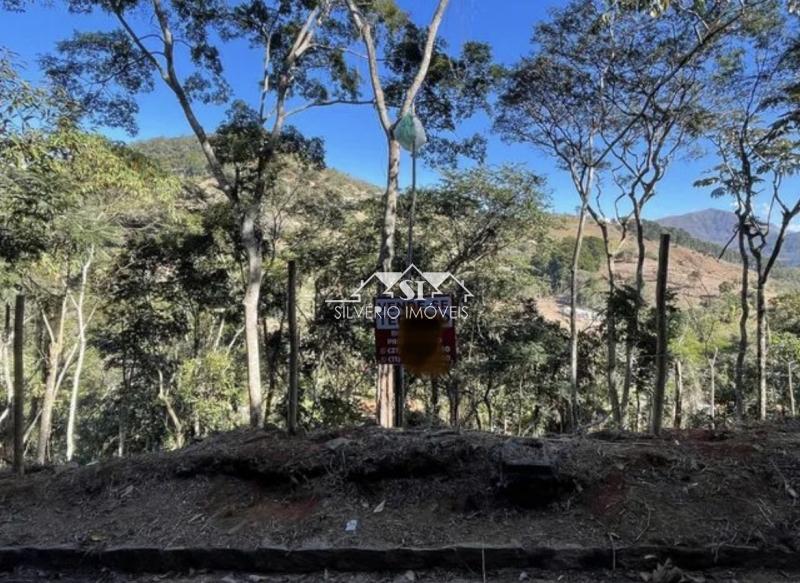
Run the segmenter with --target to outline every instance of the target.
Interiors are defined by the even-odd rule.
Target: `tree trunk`
[[[795,397],[793,389],[793,379],[792,362],[787,362],[787,380],[788,386],[787,386],[790,408],[790,415],[795,418],[796,415],[796,406]]]
[[[272,408],[272,403],[276,392],[278,376],[278,363],[281,350],[286,314],[285,309],[281,314],[281,319],[277,329],[272,334],[272,339],[268,332],[266,319],[262,319],[262,324],[263,334],[265,341],[265,354],[269,353],[268,383],[265,401],[265,419],[268,423]]]
[[[66,434],[66,458],[69,462],[73,459],[75,448],[75,432],[77,412],[77,407],[80,383],[86,348],[86,324],[84,316],[84,305],[88,274],[92,262],[94,250],[92,249],[87,260],[81,268],[81,281],[78,299],[74,304],[76,312],[78,331],[78,354],[72,380],[72,389],[70,399],[68,419]]]
[[[24,471],[24,394],[25,387],[24,370],[24,323],[25,295],[18,294],[15,301],[14,320],[14,397],[13,402],[14,412],[13,416],[14,420],[14,470],[17,475],[22,475]]]
[[[570,283],[570,384],[571,388],[570,421],[573,430],[578,424],[578,337],[577,314],[578,276],[580,253],[584,232],[587,209],[587,205],[585,201],[581,204],[575,243],[572,256]]]
[[[384,197],[384,216],[378,262],[383,271],[389,271],[394,254],[394,239],[396,227],[396,212],[400,154],[400,146],[393,136],[394,125],[391,120],[380,75],[380,64],[370,22],[361,11],[354,0],[346,0],[348,10],[361,36],[367,55],[370,80],[375,101],[375,108],[382,128],[386,135],[388,146],[387,185]],[[429,24],[419,66],[411,82],[406,89],[403,100],[398,112],[400,118],[412,110],[416,98],[427,76],[434,50],[436,38],[449,0],[438,0],[436,8]],[[402,378],[395,379],[399,374],[399,367],[391,367],[387,365],[379,365],[376,393],[377,418],[382,426],[388,427],[393,425],[398,415],[402,422],[403,408],[395,393],[397,385],[402,383]]]
[[[460,404],[460,390],[457,381],[452,380],[448,382],[447,389],[447,393],[449,404],[449,417],[450,427],[460,427],[460,416],[459,412]]]
[[[46,463],[52,427],[52,417],[58,385],[59,373],[59,366],[63,350],[67,303],[68,299],[65,293],[61,301],[55,329],[48,322],[46,313],[42,313],[49,336],[49,343],[47,355],[47,372],[45,382],[45,389],[43,394],[37,450],[37,463],[42,464]]]
[[[126,430],[126,417],[128,417],[124,414],[120,415],[118,429],[118,439],[117,456],[120,458],[124,457],[126,449],[125,448],[127,431]]]
[[[491,401],[491,396],[494,386],[494,380],[490,377],[485,391],[481,399],[487,411],[487,426],[489,431],[494,431],[494,412]],[[477,403],[476,405],[476,418],[480,417],[477,408]]]
[[[13,402],[13,396],[12,361],[12,351],[11,346],[13,338],[11,327],[11,308],[10,304],[6,303],[5,308],[5,324],[3,334],[2,343],[0,346],[2,361],[2,376],[7,392],[6,401],[8,406],[12,406]]]
[[[715,403],[716,397],[716,362],[718,355],[718,349],[715,349],[713,357],[709,360],[710,370],[710,408],[711,428],[715,430],[715,411],[716,407]]]
[[[656,331],[657,335],[656,352],[656,377],[653,395],[651,427],[653,434],[658,435],[662,427],[664,398],[667,373],[668,353],[668,326],[666,298],[669,262],[670,233],[662,233],[660,243],[656,295]]]
[[[291,259],[288,263],[288,278],[287,305],[290,347],[289,362],[289,388],[287,414],[287,430],[292,435],[296,434],[298,421],[298,403],[299,399],[298,388],[298,339],[296,293],[296,263]]]
[[[10,345],[13,337],[11,330],[11,304],[5,303],[5,324],[2,335],[2,342],[0,342],[0,361],[2,361],[2,379],[7,391],[6,398],[6,407],[0,417],[0,427],[3,427],[7,418],[10,422],[6,427],[6,431],[0,430],[0,446],[5,447],[9,451],[13,450],[13,394],[14,390],[11,372],[12,362]]]
[[[395,418],[394,379],[394,367],[391,365],[378,365],[377,392],[377,416],[380,427],[393,427]]]
[[[682,417],[682,405],[683,387],[682,364],[680,360],[676,360],[674,364],[675,378],[675,400],[674,423],[674,429],[681,429]]]
[[[244,299],[245,323],[245,339],[247,359],[249,406],[249,419],[251,427],[262,427],[264,419],[263,414],[258,325],[258,311],[262,278],[262,266],[263,252],[261,246],[261,239],[257,224],[259,209],[256,205],[246,209],[242,218],[241,227],[241,240],[247,256],[247,268]]]
[[[741,312],[739,322],[739,340],[735,372],[734,390],[736,410],[736,416],[739,421],[743,420],[745,411],[744,402],[744,372],[746,355],[748,347],[748,339],[747,322],[749,318],[749,260],[745,244],[744,223],[740,217],[738,238],[740,255],[742,263],[742,280],[740,294],[740,302]]]
[[[632,317],[628,325],[628,337],[626,343],[625,371],[623,385],[622,403],[624,408],[626,409],[632,387],[635,381],[634,375],[635,351],[635,337],[638,332],[640,314],[644,301],[644,265],[646,257],[646,247],[642,224],[640,209],[635,201],[633,214],[636,226],[636,233],[637,255],[635,275],[635,286],[636,294]]]
[[[620,402],[617,384],[617,354],[616,317],[612,308],[616,286],[615,259],[616,254],[611,248],[611,243],[609,234],[608,223],[596,214],[593,210],[589,210],[602,233],[606,257],[606,264],[608,280],[608,292],[606,326],[606,345],[607,349],[606,372],[606,378],[613,417],[618,427],[623,428],[624,416]]]
[[[765,294],[765,283],[760,276],[757,283],[756,298],[756,321],[757,325],[756,329],[757,351],[757,374],[759,405],[759,420],[766,420],[767,402],[767,373],[766,369],[767,351],[767,345],[766,322],[767,316]]]
[[[384,212],[379,253],[379,266],[382,271],[390,271],[394,257],[394,247],[397,217],[397,209],[398,187],[400,156],[400,145],[388,132],[387,136],[388,154],[388,169],[387,184],[384,196]],[[377,402],[377,415],[379,423],[382,427],[394,427],[397,415],[396,406],[396,388],[398,372],[393,365],[378,365],[378,372],[376,392]]]
[[[165,407],[168,415],[173,424],[175,432],[175,444],[177,448],[182,448],[184,444],[184,432],[183,425],[178,416],[166,392],[162,371],[159,368],[158,372],[159,386],[159,400],[161,400]]]
[[[434,423],[439,421],[440,406],[439,381],[435,378],[431,378],[430,382],[431,390],[431,419]]]

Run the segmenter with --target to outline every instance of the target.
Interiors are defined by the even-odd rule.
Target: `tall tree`
[[[391,271],[395,253],[395,239],[400,166],[400,145],[393,131],[397,122],[409,113],[416,112],[428,129],[452,132],[458,119],[468,117],[478,108],[484,105],[487,94],[492,85],[489,48],[479,43],[465,43],[460,59],[445,54],[443,43],[436,38],[450,0],[438,0],[426,30],[421,30],[392,2],[376,2],[372,0],[346,0],[348,10],[365,49],[377,118],[387,143],[387,182],[383,197],[383,216],[377,264],[382,271]],[[393,425],[396,382],[390,366],[380,366],[377,389],[378,418],[382,426]],[[481,156],[484,140],[474,137],[457,143],[439,138],[433,155],[451,162],[461,154]],[[385,52],[385,67],[381,67],[381,49]],[[386,42],[381,46],[380,39],[385,38]]]
[[[706,80],[703,72],[715,45],[711,44],[679,68],[678,59],[692,49],[696,40],[691,36],[698,22],[694,14],[671,10],[656,20],[637,12],[625,14],[611,20],[609,73],[603,97],[609,118],[601,132],[604,143],[612,143],[609,154],[609,171],[618,190],[613,205],[625,236],[631,221],[635,236],[637,255],[634,283],[635,295],[628,324],[629,328],[626,342],[625,373],[621,396],[613,398],[616,389],[609,374],[609,392],[619,408],[614,410],[615,420],[621,425],[625,424],[631,387],[634,377],[634,337],[644,304],[644,268],[646,250],[643,214],[646,206],[656,194],[658,186],[678,152],[690,139],[698,137],[704,115],[701,107]],[[607,234],[607,218],[601,209],[601,197],[598,193],[595,204],[589,204],[589,212],[604,233],[607,256],[614,257]],[[621,127],[630,127],[624,137],[612,144]],[[609,276],[609,297],[617,292]],[[608,367],[612,368],[615,364],[609,355]],[[610,337],[607,344],[611,349],[614,343]],[[626,210],[620,218],[620,205]],[[637,110],[639,103],[646,104]]]
[[[749,284],[751,267],[755,268],[756,300],[756,359],[758,416],[764,420],[767,412],[767,320],[766,287],[780,254],[790,224],[800,212],[800,197],[787,192],[783,177],[796,173],[799,160],[793,125],[774,126],[773,121],[782,114],[780,92],[787,83],[788,70],[785,66],[786,36],[783,19],[773,11],[753,20],[750,36],[738,43],[720,63],[717,80],[718,101],[715,105],[718,113],[711,138],[720,161],[709,178],[698,181],[699,185],[717,185],[711,196],[730,196],[733,200],[737,217],[736,231],[731,236],[737,239],[742,263],[740,338],[737,358],[735,387],[737,402],[737,413],[740,418],[745,414],[744,366],[748,346],[747,323],[749,315]]]
[[[344,60],[342,46],[347,34],[332,13],[333,0],[305,2],[252,0],[233,6],[220,2],[200,3],[154,0],[130,2],[72,0],[69,7],[76,12],[102,11],[114,17],[119,27],[111,31],[80,33],[58,45],[59,55],[46,58],[44,64],[52,78],[68,90],[83,107],[83,111],[105,125],[118,125],[135,132],[136,94],[154,89],[154,77],[160,78],[173,95],[200,146],[217,187],[225,194],[235,213],[237,237],[246,261],[243,302],[248,372],[249,417],[252,426],[261,426],[263,418],[258,312],[263,272],[263,243],[262,206],[274,176],[275,153],[295,141],[291,135],[284,141],[287,117],[311,107],[353,101],[357,91],[357,77]],[[263,52],[263,60],[254,69],[254,77],[259,83],[259,91],[248,107],[243,100],[233,104],[229,119],[219,133],[239,132],[236,145],[228,139],[229,150],[222,155],[197,113],[196,103],[223,103],[229,101],[230,89],[225,79],[219,40],[244,39]],[[244,174],[231,168],[234,161],[247,168]],[[300,103],[290,110],[290,99]]]
[[[528,143],[549,153],[569,175],[580,201],[578,223],[571,270],[570,301],[570,377],[573,411],[577,413],[578,385],[578,328],[577,324],[578,266],[586,217],[596,188],[598,172],[618,148],[631,143],[629,136],[634,130],[639,129],[666,87],[687,67],[691,65],[738,22],[744,7],[722,1],[707,3],[703,11],[696,11],[691,3],[658,3],[659,9],[642,16],[640,3],[576,2],[554,14],[553,19],[536,27],[534,34],[536,51],[512,67],[500,98],[500,110],[495,126],[510,141]],[[643,17],[664,17],[668,10],[685,18],[688,30],[681,31],[681,39],[692,39],[689,43],[673,45],[669,58],[649,72],[651,82],[644,88],[626,84],[626,74],[637,69],[638,62],[625,59],[625,54],[632,58],[635,48],[625,36],[616,37],[617,21],[624,22]],[[632,94],[641,89],[633,100],[615,105],[631,109],[615,110],[613,100],[623,88]],[[615,383],[610,364],[607,375],[613,389]],[[613,81],[620,81],[616,91],[608,86]],[[614,406],[616,413],[621,416],[621,406]],[[658,22],[649,31],[658,30]]]

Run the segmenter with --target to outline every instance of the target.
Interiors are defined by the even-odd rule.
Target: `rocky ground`
[[[560,579],[539,575],[540,580],[580,581],[601,580],[603,568],[617,567],[608,580],[647,580],[671,556],[708,580],[733,580],[738,572],[703,575],[716,556],[729,563],[746,554],[751,568],[761,552],[784,563],[768,576],[790,579],[799,539],[800,424],[790,423],[731,431],[688,431],[668,433],[661,437],[605,432],[576,437],[517,439],[476,432],[407,430],[389,431],[371,427],[313,433],[293,439],[277,431],[237,431],[207,439],[176,452],[139,456],[91,465],[46,467],[18,479],[8,473],[0,475],[0,548],[65,546],[93,556],[118,547],[246,549],[269,547],[292,549],[428,548],[452,545],[485,545],[524,549],[555,549],[567,556],[566,563],[549,558],[543,564],[559,565]],[[451,572],[414,569],[418,581],[484,580],[473,553],[465,568]],[[329,575],[329,581],[395,581],[402,559],[390,557],[391,575]],[[522,566],[511,573],[494,574],[491,581],[517,581],[524,570],[534,581],[535,574]],[[318,574],[265,579],[269,581],[321,581]],[[8,574],[6,580],[37,580],[37,570]],[[647,550],[634,557],[625,549],[660,549],[648,560]],[[374,564],[362,568],[379,571],[386,558],[378,554]],[[220,573],[186,580],[224,580]],[[702,562],[687,552],[699,549],[704,553]],[[662,581],[693,581],[683,574]],[[13,570],[0,554],[0,569]],[[229,581],[249,580],[238,574]]]

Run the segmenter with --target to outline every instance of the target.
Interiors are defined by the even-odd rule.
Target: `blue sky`
[[[452,0],[440,32],[454,50],[467,40],[485,41],[491,45],[496,61],[509,64],[528,52],[534,24],[547,16],[548,9],[565,4],[557,0]],[[328,165],[379,185],[385,182],[385,142],[372,109],[368,106],[343,106],[309,110],[292,118],[292,123],[307,135],[319,136],[325,139]],[[0,44],[16,53],[27,68],[23,75],[33,81],[38,81],[37,57],[53,50],[58,40],[71,36],[72,32],[113,28],[114,22],[102,14],[70,15],[59,1],[52,6],[36,5],[24,13],[0,12]],[[696,189],[691,184],[713,163],[712,159],[687,160],[676,160],[660,186],[658,195],[648,206],[646,217],[653,218],[711,207],[726,208],[726,202],[709,198],[707,191]],[[520,163],[546,178],[554,211],[572,212],[577,204],[577,197],[566,175],[558,169],[548,156],[527,146],[504,144],[498,137],[489,135],[489,164]],[[188,135],[189,128],[171,94],[161,83],[154,92],[140,97],[139,138]],[[256,86],[260,65],[259,55],[242,43],[232,43],[224,46],[223,58],[227,76],[237,96],[253,102],[256,97]],[[427,22],[433,9],[432,0],[398,0],[416,22]],[[199,114],[207,128],[214,128],[223,117],[226,107],[198,106]],[[469,121],[464,126],[465,133],[490,130],[488,119],[480,117]],[[435,181],[437,173],[423,168],[420,173],[421,182]],[[404,158],[402,180],[406,185],[410,177],[410,161]],[[115,139],[131,139],[118,130],[102,130]],[[366,77],[366,64],[362,75]]]

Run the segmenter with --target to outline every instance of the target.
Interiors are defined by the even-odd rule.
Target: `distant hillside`
[[[723,246],[729,242],[735,231],[737,219],[733,212],[716,209],[708,209],[680,215],[665,217],[656,221],[659,224],[666,227],[682,229],[695,238],[718,245]],[[786,237],[781,253],[781,261],[787,266],[800,266],[800,233],[790,232]],[[771,237],[769,250],[774,239],[774,234],[778,232],[778,227],[773,225],[770,229]],[[735,243],[730,249],[737,249]]]
[[[649,302],[653,301],[659,234],[665,230],[671,232],[674,248],[671,259],[670,286],[678,292],[682,307],[697,305],[703,301],[720,295],[721,284],[737,285],[740,275],[737,250],[733,247],[718,260],[723,247],[732,232],[731,213],[710,210],[679,217],[670,217],[658,222],[644,221],[644,228],[647,250],[645,265],[646,297]],[[159,138],[133,143],[133,147],[161,162],[163,166],[181,176],[192,179],[200,179],[208,176],[205,161],[194,137]],[[322,174],[325,185],[352,200],[367,196],[380,196],[381,188],[332,169],[327,169]],[[594,295],[596,300],[602,302],[606,276],[604,264],[601,260],[590,272],[584,272],[582,276],[586,299],[582,307],[593,309],[589,296]],[[568,317],[565,312],[566,294],[558,292],[540,297],[537,303],[542,314],[548,319],[566,324]],[[633,282],[635,270],[635,247],[634,234],[630,233],[629,240],[617,261],[618,276],[624,281]],[[550,234],[555,242],[574,238],[576,219],[570,216],[554,215]],[[784,269],[777,270],[770,293],[774,294],[787,286],[795,286],[798,279],[798,269]],[[586,228],[586,238],[595,238],[600,245],[600,230],[590,221]],[[800,247],[787,247],[787,254],[792,250],[794,258],[800,255]]]
[[[740,280],[740,270],[735,254],[727,254],[722,260],[718,259],[721,247],[695,238],[677,227],[662,227],[655,223],[647,221],[644,226],[646,250],[644,268],[645,288],[644,295],[648,303],[654,303],[659,240],[660,233],[666,230],[673,234],[670,256],[669,287],[677,293],[677,305],[682,309],[700,305],[704,302],[720,296],[725,287],[732,286],[735,290]],[[622,282],[632,283],[635,277],[636,263],[635,234],[629,233],[628,239],[617,259],[616,265],[617,275]],[[593,301],[582,302],[582,308],[598,309],[604,300],[607,278],[605,266],[602,262],[593,273],[583,273],[581,288],[594,287],[599,293]],[[546,318],[567,325],[568,313],[565,308],[568,298],[566,291],[562,294],[540,298],[537,302],[539,309]],[[577,220],[574,216],[557,215],[550,235],[557,240],[567,239],[574,241]],[[591,221],[587,221],[585,229],[585,238],[601,238],[601,230]],[[791,284],[776,278],[769,290],[770,295],[778,293]],[[591,326],[597,323],[593,320],[587,319],[580,325]],[[614,239],[619,237],[619,229],[615,227],[612,231]]]
[[[645,238],[652,241],[658,241],[662,232],[670,232],[672,243],[714,258],[729,262],[738,264],[740,260],[737,248],[733,247],[724,248],[724,243],[720,244],[701,239],[691,234],[683,228],[661,224],[661,223],[654,221],[643,220],[643,230]]]
[[[726,245],[733,235],[737,221],[736,216],[733,212],[716,209],[707,209],[699,211],[691,212],[686,214],[670,216],[659,219],[655,222],[663,226],[682,229],[695,238],[722,246]]]
[[[179,137],[159,137],[130,143],[131,147],[156,160],[166,169],[184,178],[201,178],[208,177],[209,173],[205,157],[202,152],[196,139],[192,136],[183,136]],[[324,174],[329,186],[343,192],[351,190],[361,195],[362,193],[377,194],[382,189],[375,185],[334,169],[325,169]]]
[[[158,160],[166,169],[180,176],[190,178],[204,177],[209,174],[205,158],[196,138],[189,136],[181,137],[160,137],[133,142],[131,147],[154,159]]]

